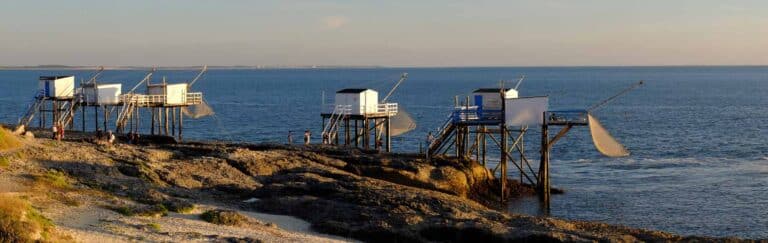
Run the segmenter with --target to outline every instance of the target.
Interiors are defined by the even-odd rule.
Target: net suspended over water
[[[603,127],[599,121],[590,114],[589,113],[588,119],[590,130],[593,142],[597,150],[602,154],[609,157],[625,157],[630,155],[629,151],[621,144],[617,140],[611,136],[609,132]]]
[[[204,101],[200,104],[182,108],[182,113],[188,117],[193,119],[197,119],[215,114],[215,113],[211,107],[203,100]]]
[[[409,113],[405,111],[404,107],[400,107],[398,111],[397,115],[393,116],[390,121],[390,128],[391,136],[396,136],[404,134],[413,130],[416,128],[416,124]]]

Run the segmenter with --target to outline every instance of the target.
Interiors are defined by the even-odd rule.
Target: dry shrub
[[[0,128],[0,151],[4,151],[16,148],[21,147],[22,143],[19,141],[17,137],[7,130],[3,128]]]
[[[200,215],[201,219],[210,223],[222,225],[234,226],[238,226],[246,224],[248,220],[246,217],[240,214],[235,211],[229,210],[209,210]]]
[[[16,197],[6,196],[0,196],[0,222],[0,242],[21,242],[46,241],[50,239],[50,234],[53,227],[53,223],[38,212],[26,201]]]

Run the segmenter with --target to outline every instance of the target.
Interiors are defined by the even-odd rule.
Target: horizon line
[[[407,66],[387,65],[184,65],[152,66],[130,65],[116,65],[112,66],[104,65],[73,65],[45,64],[43,65],[0,65],[0,70],[29,70],[52,69],[67,69],[94,70],[102,67],[106,70],[131,70],[150,69],[155,68],[165,70],[192,69],[197,69],[206,66],[210,69],[217,69],[221,70],[232,69],[241,69],[245,70],[252,69],[371,69],[380,68],[384,69],[389,68],[491,68],[590,68],[613,67],[626,67],[630,68],[651,67],[768,67],[768,64],[745,64],[741,65],[733,64],[693,64],[671,65],[467,65],[461,66],[447,65],[443,66],[439,65],[419,65]]]

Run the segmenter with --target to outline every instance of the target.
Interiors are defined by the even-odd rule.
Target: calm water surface
[[[544,68],[437,68],[212,70],[193,89],[205,92],[205,98],[217,112],[216,116],[195,120],[185,119],[185,136],[190,139],[259,142],[284,142],[287,131],[310,129],[317,135],[321,130],[320,108],[324,91],[329,104],[335,90],[348,87],[374,88],[385,94],[403,71],[411,76],[392,98],[413,115],[418,124],[417,130],[394,139],[394,150],[416,152],[427,131],[436,129],[444,120],[455,96],[466,96],[475,88],[497,86],[500,79],[514,80],[522,73],[528,77],[520,88],[521,96],[550,95],[551,109],[584,108],[605,98],[639,80],[646,80],[646,85],[595,113],[604,125],[632,151],[632,157],[617,159],[603,158],[593,149],[587,128],[575,129],[556,145],[552,157],[552,184],[568,192],[553,198],[552,216],[570,219],[591,220],[666,231],[687,235],[734,236],[753,238],[768,238],[768,103],[768,67],[550,67]],[[0,70],[0,122],[15,123],[32,98],[39,75],[73,74],[85,79],[91,71],[49,70]],[[106,71],[101,82],[124,82],[124,91],[141,79],[144,71]],[[162,71],[155,74],[156,80],[165,75],[171,82],[192,79],[196,71]],[[510,204],[510,211],[532,214],[538,213],[529,199]],[[532,131],[526,140],[538,142],[538,131]],[[531,152],[538,150],[535,142],[526,145]],[[532,152],[530,158],[539,158]]]

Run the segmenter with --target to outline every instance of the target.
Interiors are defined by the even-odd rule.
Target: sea
[[[393,139],[394,152],[417,152],[429,131],[434,131],[445,121],[457,96],[461,101],[477,88],[496,88],[503,80],[507,87],[514,86],[521,75],[526,76],[518,89],[521,96],[549,96],[550,109],[584,109],[605,99],[641,80],[645,84],[593,112],[610,133],[630,150],[631,156],[624,158],[606,158],[595,150],[587,127],[576,127],[553,147],[551,165],[552,186],[565,190],[564,194],[553,196],[549,215],[559,218],[594,221],[670,232],[678,234],[721,237],[768,238],[768,66],[670,66],[666,67],[466,67],[444,68],[355,68],[211,69],[191,89],[204,93],[204,100],[215,110],[215,115],[198,119],[185,119],[185,140],[217,140],[256,143],[285,143],[289,130],[299,137],[307,129],[317,136],[322,130],[321,110],[324,104],[332,104],[335,91],[345,88],[372,88],[384,96],[404,72],[409,76],[389,99],[411,115],[417,124],[417,129]],[[37,70],[0,70],[0,123],[15,123],[31,103],[38,87],[38,75],[75,75],[77,80],[88,79],[94,70]],[[122,83],[124,92],[133,88],[148,70],[107,70],[99,78],[100,83]],[[198,70],[158,70],[153,77],[155,84],[164,78],[170,83],[184,82],[194,78]],[[543,214],[535,197],[511,201],[509,212],[537,215]],[[537,165],[540,128],[531,128],[525,139],[529,158]],[[516,171],[510,171],[510,177],[520,177]],[[92,122],[87,122],[87,129],[93,129]],[[141,85],[136,91],[145,91]]]

